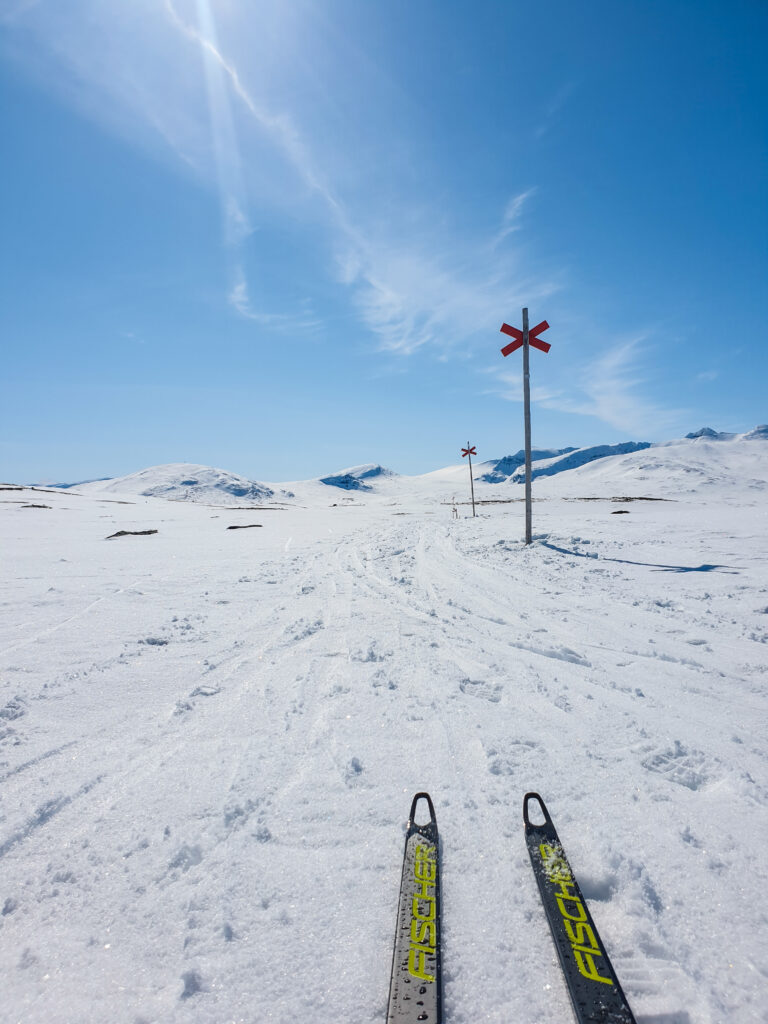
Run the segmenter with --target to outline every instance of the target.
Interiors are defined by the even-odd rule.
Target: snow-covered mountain
[[[719,500],[743,503],[758,499],[768,488],[768,428],[760,426],[751,431],[726,437],[700,433],[696,437],[660,442],[638,450],[600,458],[574,469],[538,479],[534,485],[538,496],[644,495],[675,499],[683,495],[697,494]]]
[[[574,494],[589,488],[614,492],[647,491],[650,487],[668,494],[678,490],[686,493],[717,485],[750,491],[764,489],[768,483],[768,447],[753,443],[768,440],[768,426],[761,425],[743,434],[720,432],[706,426],[679,439],[654,443],[639,441],[566,449],[550,458],[535,457],[531,480],[538,480],[540,486],[545,478],[559,477],[545,488],[547,494],[561,493]],[[511,462],[519,459],[519,464],[507,478],[489,471],[475,478],[483,482],[523,484],[525,480],[524,458],[519,454],[507,459]]]
[[[550,476],[575,469],[597,460],[640,451],[651,447],[651,442],[624,442],[616,444],[592,446],[579,449],[566,449],[553,458],[539,460],[540,464],[531,470],[531,479],[534,480],[539,477]],[[521,463],[511,476],[512,481],[516,483],[525,483],[525,466]]]
[[[365,464],[341,470],[328,476],[320,478],[320,483],[346,490],[371,491],[372,487],[368,481],[395,476],[399,475],[377,464]]]
[[[749,500],[749,496],[768,489],[768,443],[768,426],[762,425],[742,434],[726,434],[706,428],[689,437],[654,443],[637,441],[567,450],[563,455],[535,461],[532,473],[537,497],[632,496],[653,496],[673,498],[679,493],[729,494],[739,500]],[[516,460],[519,456],[509,456],[504,459],[480,463],[475,480],[476,499],[486,501],[521,497],[525,473],[522,464],[508,478],[494,473],[494,466]],[[412,485],[435,492],[441,487],[444,498],[454,492],[463,495],[468,486],[466,465],[457,465],[408,479]]]
[[[85,485],[81,489],[88,493],[99,492],[162,498],[175,501],[190,501],[217,504],[233,502],[282,500],[293,496],[290,492],[276,491],[267,485],[218,468],[195,464],[176,463],[150,467],[132,474]]]
[[[697,431],[691,432],[685,435],[686,439],[693,440],[700,438],[705,438],[715,440],[730,440],[737,436],[736,434],[724,432],[719,432],[709,427],[703,427]]]
[[[664,442],[631,441],[578,448],[533,449],[533,476],[539,494],[642,494],[651,490],[670,497],[676,491],[689,492],[717,485],[749,491],[762,490],[768,486],[768,426],[761,425],[743,434],[724,433],[705,427],[682,438]],[[313,480],[266,484],[214,467],[181,463],[151,467],[122,477],[78,485],[84,493],[105,493],[217,504],[297,501],[309,505],[339,502],[339,491],[351,492],[345,500],[397,500],[408,495],[441,501],[449,500],[467,486],[467,467],[464,463],[413,476],[403,476],[376,463],[353,466]],[[524,483],[524,452],[474,464],[477,500],[493,500],[519,496],[518,485]]]
[[[490,483],[502,483],[509,479],[525,462],[525,451],[521,449],[515,455],[508,455],[498,460],[480,464],[483,468],[488,467],[483,473],[476,475],[475,479]],[[577,450],[572,447],[567,447],[562,449],[531,449],[531,462],[552,459]]]

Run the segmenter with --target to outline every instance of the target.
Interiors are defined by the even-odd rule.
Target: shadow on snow
[[[698,566],[679,566],[637,561],[600,556],[601,561],[613,562],[651,567],[656,571],[676,572],[680,573],[720,571],[730,574],[739,574],[737,570],[727,566],[704,563]],[[565,548],[543,541],[542,546],[564,554],[592,559],[596,559],[596,555]]]

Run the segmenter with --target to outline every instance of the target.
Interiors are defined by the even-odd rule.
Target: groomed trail
[[[392,504],[257,512],[146,500],[125,506],[71,493],[45,496],[50,510],[1,509],[9,562],[1,586],[0,675],[0,961],[5,1019],[26,1024],[263,1021],[384,1021],[405,821],[413,792],[427,789],[435,800],[443,846],[445,1021],[450,1023],[570,1020],[570,1011],[524,844],[520,801],[528,789],[544,795],[639,1023],[763,1022],[768,968],[765,913],[768,782],[765,745],[768,590],[759,539],[766,517],[757,505],[738,516],[724,505],[648,504],[612,520],[606,504],[540,503],[533,546],[520,543],[522,506],[502,506],[453,520],[447,507],[395,509]],[[103,540],[116,529],[149,529],[158,535]],[[257,523],[264,529],[228,532],[226,525]]]

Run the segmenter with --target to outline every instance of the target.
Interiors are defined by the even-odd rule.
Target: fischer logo
[[[436,887],[437,873],[436,850],[434,846],[425,846],[417,845],[415,850],[414,875],[415,890],[412,900],[412,910],[408,967],[410,975],[423,981],[434,982],[436,977],[427,971],[428,962],[427,958],[435,955],[437,943],[436,922]]]
[[[613,985],[613,979],[601,976],[595,958],[604,956],[599,946],[593,929],[588,922],[586,909],[580,897],[575,893],[575,882],[561,847],[541,844],[539,848],[546,877],[556,888],[555,896],[578,969],[581,975],[592,981]]]

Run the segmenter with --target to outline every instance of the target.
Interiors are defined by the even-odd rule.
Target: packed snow
[[[702,436],[602,459],[534,482],[534,544],[525,548],[521,486],[477,481],[478,517],[472,518],[466,465],[411,478],[380,474],[350,495],[316,481],[264,486],[296,497],[255,504],[214,486],[195,500],[146,496],[141,476],[67,490],[18,488],[0,490],[4,567],[0,605],[0,949],[3,1019],[21,1024],[289,1022],[344,1024],[385,1020],[405,822],[413,793],[426,788],[434,798],[442,841],[445,1019],[450,1024],[568,1021],[572,1014],[524,844],[521,798],[530,789],[543,795],[639,1024],[764,1023],[768,980],[768,863],[768,573],[766,564],[768,437],[758,431],[729,438]],[[173,487],[208,477],[197,466]],[[160,467],[149,487],[173,477]]]

